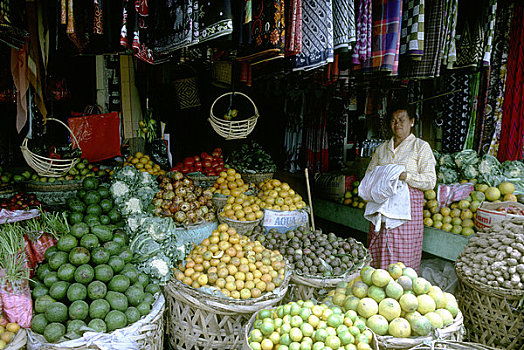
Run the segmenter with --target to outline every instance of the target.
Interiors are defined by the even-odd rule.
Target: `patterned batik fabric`
[[[356,33],[356,41],[352,56],[352,61],[359,69],[359,65],[367,61],[371,56],[372,32],[372,0],[356,0],[359,1],[357,14]]]
[[[372,66],[373,70],[391,72],[392,76],[398,74],[398,61],[400,41],[400,30],[402,11],[402,0],[379,0],[374,4],[373,11],[373,27],[372,50]]]
[[[120,35],[120,44],[134,51],[136,57],[150,64],[159,63],[163,60],[156,59],[151,48],[147,46],[149,22],[149,15],[148,2],[145,0],[124,0],[123,7],[123,18]]]
[[[502,114],[502,106],[505,87],[506,68],[509,46],[509,37],[511,25],[511,20],[513,12],[513,6],[499,6],[497,10],[494,37],[494,42],[491,59],[491,67],[489,79],[488,100],[484,110],[484,124],[482,129],[480,150],[484,153],[489,152],[493,137],[496,136],[495,129],[501,120]],[[497,130],[500,132],[500,125]]]
[[[356,32],[354,0],[333,0],[333,13],[334,41],[334,50],[347,51],[351,49],[356,40]]]
[[[151,31],[154,35],[154,39],[151,40],[151,45],[155,54],[159,55],[172,53],[172,52],[181,48],[186,47],[198,41],[198,1],[194,0],[175,0],[171,1],[162,1],[158,2],[154,5],[152,18],[153,16],[155,23],[153,30]]]
[[[514,160],[521,160],[523,156],[524,130],[524,124],[523,120],[524,112],[524,15],[524,7],[516,5],[511,29],[509,53],[507,67],[506,88],[504,96],[504,100],[500,144],[497,156],[499,161]]]
[[[420,59],[424,51],[424,0],[405,0],[403,4],[401,34],[401,39],[400,54],[407,54],[414,57],[412,59]]]
[[[301,52],[302,48],[302,0],[290,0],[286,6],[285,11],[286,15],[285,30],[285,56],[290,56],[295,55]]]
[[[401,64],[402,75],[407,77],[419,79],[432,78],[439,76],[441,63],[442,53],[441,49],[444,41],[443,33],[445,0],[426,0],[425,5],[425,11],[428,16],[425,16],[424,47],[424,52],[420,61],[409,59]]]
[[[198,15],[199,19],[199,42],[204,42],[231,34],[233,31],[233,14],[230,0],[199,0],[199,11]]]
[[[457,17],[458,13],[458,0],[448,0],[445,6],[443,29],[444,35],[443,33],[442,56],[442,64],[449,69],[453,68],[453,66],[457,59],[456,38]]]
[[[451,72],[443,78],[443,86],[446,91],[455,92],[443,97],[445,109],[441,120],[442,124],[442,151],[448,153],[453,153],[462,150],[466,139],[469,122],[471,108],[470,107],[470,88],[469,73],[461,71]]]
[[[333,36],[333,27],[332,4],[332,0],[303,0],[303,35],[302,52],[294,57],[294,70],[310,70],[324,65],[334,60]]]
[[[489,66],[491,62],[491,56],[493,44],[494,29],[495,27],[497,8],[497,0],[490,0],[490,3],[487,9],[488,13],[487,14],[487,20],[484,26],[484,30],[486,34],[485,36],[484,49],[482,63],[483,66]]]
[[[243,15],[245,18],[250,17],[251,20],[243,25],[242,33],[245,34],[241,38],[238,60],[246,60],[252,62],[258,62],[269,59],[280,58],[284,56],[285,34],[285,23],[284,0],[250,0],[251,5],[250,8],[245,8]],[[245,12],[251,10],[251,15]]]
[[[369,250],[372,258],[371,267],[386,269],[389,264],[398,262],[402,262],[406,266],[419,271],[422,254],[424,228],[423,221],[423,208],[424,196],[422,191],[409,187],[410,194],[411,216],[411,220],[394,229],[386,229],[384,224],[379,232],[375,232],[373,224],[370,224],[368,235],[368,242]]]
[[[471,95],[470,97],[471,115],[469,120],[469,124],[466,138],[463,149],[473,149],[474,145],[474,141],[478,114],[479,102],[480,83],[481,77],[480,72],[477,72],[471,75],[470,88]]]
[[[473,23],[465,23],[459,42],[457,44],[457,59],[455,63],[454,68],[472,67],[478,65],[482,58],[483,54],[484,32],[482,24],[478,21],[474,21]]]

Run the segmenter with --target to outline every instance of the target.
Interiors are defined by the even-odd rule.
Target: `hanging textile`
[[[44,120],[44,122],[47,116],[47,110],[45,105],[45,101],[42,83],[42,77],[40,68],[41,62],[39,51],[39,46],[37,40],[38,36],[37,21],[37,13],[36,3],[32,2],[26,3],[29,32],[30,34],[28,45],[27,56],[27,66],[28,78],[34,92],[34,101]]]
[[[333,61],[334,56],[333,41],[333,27],[332,4],[332,0],[303,0],[303,33],[302,52],[294,57],[294,70],[307,70],[314,69]]]
[[[444,17],[445,13],[444,9],[446,4],[446,0],[426,0],[425,5],[425,13],[427,13],[427,18],[425,15],[424,34],[424,52],[420,61],[414,60],[404,57],[401,66],[401,74],[406,77],[423,79],[424,78],[433,78],[440,75],[440,70],[442,55],[441,49],[444,41],[443,33]]]
[[[303,140],[304,114],[305,102],[306,104],[305,94],[303,90],[295,89],[291,89],[288,93],[285,99],[284,108],[284,115],[286,116],[285,131],[284,145],[286,157],[285,166],[287,170],[293,173],[301,170],[300,158]]]
[[[304,120],[305,124],[304,131],[305,166],[310,169],[313,173],[318,172],[327,172],[329,168],[328,133],[327,132],[327,105],[325,91],[316,89],[310,92],[309,96],[307,96],[306,109]]]
[[[339,95],[331,99],[328,111],[327,129],[328,137],[329,161],[329,165],[331,169],[341,169],[344,158],[344,143],[347,129],[348,109],[344,101]]]
[[[509,53],[507,67],[506,88],[504,96],[503,112],[500,145],[497,157],[500,161],[513,160],[520,160],[523,158],[524,128],[524,57],[524,6],[516,5],[511,29]]]
[[[506,68],[509,46],[509,36],[513,11],[513,6],[510,5],[506,6],[499,6],[497,10],[494,37],[494,43],[491,60],[491,67],[489,80],[488,99],[484,112],[484,123],[481,129],[480,142],[480,148],[482,153],[489,152],[496,155],[494,147],[490,150],[490,144],[494,145],[500,134],[500,122],[502,118],[502,106],[504,97],[506,73]],[[498,132],[494,132],[497,128]]]
[[[11,72],[16,89],[15,91],[17,108],[16,125],[17,132],[19,133],[27,121],[28,111],[27,107],[28,103],[27,99],[29,88],[29,83],[27,61],[27,45],[19,50],[11,49]]]
[[[463,149],[473,149],[474,145],[475,132],[479,105],[479,95],[481,75],[479,71],[471,75],[470,86],[470,98],[471,114],[469,119],[469,123],[468,127],[467,134]]]
[[[485,38],[483,54],[482,65],[485,66],[489,66],[491,62],[491,55],[493,44],[494,29],[495,25],[497,8],[497,0],[491,0],[487,9],[487,20],[485,23],[484,28],[485,34],[486,32]]]
[[[359,1],[358,11],[356,16],[357,20],[356,27],[356,38],[357,40],[353,51],[352,60],[353,64],[357,66],[356,69],[360,68],[359,65],[371,58],[372,32],[372,0],[356,0]]]
[[[200,1],[198,14],[200,19],[199,24],[199,29],[200,33],[199,42],[204,42],[231,34],[233,31],[233,16],[231,0],[214,0],[212,1]]]
[[[403,4],[402,18],[400,54],[409,54],[413,59],[420,60],[424,51],[424,6],[425,0],[405,0]]]
[[[373,10],[373,27],[372,50],[372,57],[371,62],[366,62],[365,67],[369,68],[368,63],[371,63],[373,70],[389,72],[393,75],[397,75],[398,71],[398,61],[400,41],[400,30],[402,11],[402,0],[378,0],[374,3]]]
[[[490,79],[489,81],[490,73],[490,67],[487,68],[480,71],[480,77],[478,99],[478,103],[476,115],[477,120],[475,125],[473,149],[477,151],[478,154],[482,154],[481,144],[483,135],[483,131],[486,120],[486,116],[485,111],[488,104],[488,94]]]
[[[94,0],[94,6],[93,27],[93,33],[96,34],[103,34],[103,6],[102,1],[104,0]]]
[[[152,5],[151,12],[151,29],[152,37],[149,43],[155,55],[169,54],[176,50],[198,42],[198,0],[175,0],[173,1],[160,1]]]
[[[301,52],[302,48],[302,0],[290,0],[286,6],[285,11],[286,15],[285,28],[285,56],[290,56],[295,55]]]
[[[442,55],[442,64],[449,69],[453,68],[454,62],[455,64],[457,58],[456,45],[456,29],[457,25],[458,5],[459,5],[458,0],[448,0],[445,7],[444,21],[443,28],[443,32]]]
[[[244,13],[244,18],[251,18],[250,22],[245,22],[243,27],[238,60],[247,61],[254,63],[270,59],[280,58],[284,58],[285,24],[284,0],[249,0],[250,6],[246,7],[245,11],[251,11],[251,17],[248,13]]]
[[[484,32],[481,23],[478,22],[471,24],[466,23],[457,45],[457,59],[453,68],[458,68],[476,66],[481,61],[483,52]]]
[[[143,0],[136,0],[137,2],[146,1],[142,6],[135,6],[135,1],[133,0],[124,0],[123,5],[123,18],[120,36],[120,44],[134,51],[136,57],[148,63],[155,63],[153,52],[150,48],[146,46],[146,31],[148,27],[147,19],[145,18],[144,13],[149,13],[147,9],[147,1]]]
[[[462,150],[466,139],[471,110],[470,105],[470,84],[468,72],[462,71],[449,72],[442,80],[442,85],[445,91],[457,91],[457,92],[447,95],[442,99],[444,110],[440,121],[442,128],[442,151],[448,153],[453,153]]]
[[[333,22],[334,34],[333,38],[334,44],[334,49],[343,52],[349,51],[356,40],[355,7],[355,0],[333,0]]]

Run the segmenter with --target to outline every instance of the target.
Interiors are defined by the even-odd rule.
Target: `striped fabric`
[[[490,0],[490,3],[488,7],[488,19],[486,23],[484,29],[486,34],[484,46],[484,53],[482,61],[482,66],[489,66],[491,62],[491,55],[493,43],[494,31],[496,19],[497,5],[497,0]]]
[[[442,64],[449,69],[453,68],[453,66],[457,59],[456,36],[457,17],[458,11],[458,0],[450,0],[446,3],[443,21],[443,30],[442,59]]]
[[[354,0],[333,0],[333,15],[334,37],[334,50],[349,50],[356,41],[356,32]]]
[[[352,57],[353,64],[358,66],[366,61],[371,57],[372,23],[372,0],[356,0],[359,2],[356,29],[357,40],[355,46]]]
[[[402,0],[375,0],[373,4],[373,27],[372,50],[372,59],[371,63],[373,70],[387,71],[394,75],[398,74],[398,62],[400,39],[400,30],[402,10]]]
[[[402,18],[401,41],[400,54],[407,54],[413,56],[414,59],[420,59],[424,51],[424,0],[405,0],[403,5]]]
[[[500,161],[513,160],[520,160],[523,156],[523,146],[524,124],[523,120],[524,112],[524,66],[522,63],[524,60],[524,7],[516,5],[514,15],[510,37],[510,44],[507,68],[506,87],[504,99],[501,136],[499,149],[497,157]]]
[[[383,225],[379,232],[374,232],[374,227],[371,223],[368,234],[369,251],[372,257],[372,261],[371,265],[376,268],[386,269],[388,265],[392,263],[401,262],[408,267],[411,267],[418,272],[420,265],[422,254],[424,225],[423,227],[423,210],[424,196],[422,191],[409,187],[410,194],[411,214],[412,219],[400,226],[394,229],[386,230]]]

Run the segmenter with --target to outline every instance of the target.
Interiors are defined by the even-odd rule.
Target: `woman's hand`
[[[406,181],[407,177],[407,173],[406,172],[402,172],[399,176],[399,180]]]

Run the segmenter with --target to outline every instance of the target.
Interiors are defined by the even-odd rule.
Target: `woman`
[[[424,196],[423,191],[433,189],[436,183],[435,160],[432,150],[428,143],[414,136],[410,131],[415,122],[415,117],[410,115],[407,109],[396,109],[391,116],[390,125],[394,135],[391,139],[378,147],[366,171],[369,172],[378,166],[390,164],[404,165],[406,170],[400,174],[399,179],[406,182],[409,186],[411,209],[411,220],[396,228],[387,231],[383,228],[377,233],[371,223],[368,237],[369,249],[373,260],[372,265],[377,268],[386,268],[391,263],[401,262],[417,271],[419,270],[422,252],[423,238],[423,212]]]

